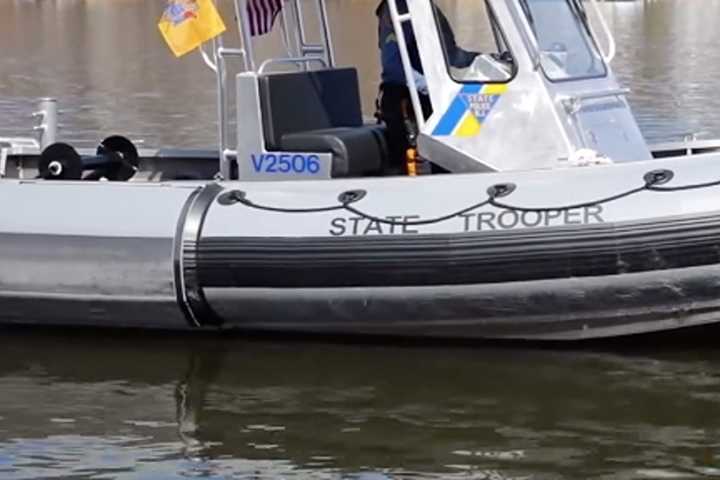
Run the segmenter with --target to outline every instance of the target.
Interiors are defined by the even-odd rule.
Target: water
[[[32,123],[29,117],[38,96],[55,96],[61,100],[63,138],[82,145],[93,144],[110,134],[118,133],[144,140],[146,146],[208,146],[216,144],[214,77],[195,53],[177,60],[170,55],[158,33],[156,23],[165,2],[158,0],[123,0],[95,2],[80,0],[2,0],[0,23],[0,133],[27,134]],[[720,0],[647,0],[609,3],[603,7],[618,41],[618,53],[614,67],[623,84],[633,89],[630,99],[645,134],[652,141],[681,138],[688,133],[699,133],[705,137],[720,137],[720,97],[715,86],[720,75],[720,38],[716,34],[716,22],[720,15]],[[359,67],[365,115],[372,116],[378,75],[374,0],[330,0],[330,17],[345,20],[335,24],[334,36],[339,64]],[[278,51],[280,43],[277,32],[259,42],[259,56]],[[472,0],[456,0],[455,12],[473,8]],[[231,18],[229,0],[220,2],[226,18]],[[458,25],[458,32],[468,26]]]
[[[1,334],[0,349],[0,479],[70,478],[77,479],[293,478],[404,479],[442,478],[509,479],[688,479],[720,476],[720,354],[712,349],[610,353],[363,346],[248,342],[241,339],[147,338],[138,334],[114,339],[104,334]],[[35,97],[50,95],[61,99],[64,138],[89,143],[111,133],[124,133],[153,145],[211,145],[215,130],[213,79],[196,54],[176,61],[167,53],[154,28],[162,1],[4,0],[0,24],[0,132],[26,134]],[[642,2],[618,2],[604,6],[618,39],[617,74],[633,91],[630,98],[646,135],[655,140],[691,133],[720,137],[720,96],[714,91],[720,69],[720,38],[715,34],[720,0],[661,0]],[[350,18],[335,35],[341,64],[355,58],[361,70],[365,111],[371,113],[377,69],[371,1],[335,0],[330,14]],[[264,52],[277,48],[277,37],[263,41]]]
[[[0,341],[0,478],[153,479],[211,478],[222,479],[340,478],[369,480],[442,478],[483,479],[629,479],[702,478],[720,475],[720,355],[712,350],[627,354],[510,350],[332,345],[187,338],[113,339],[74,333],[65,335],[5,334]]]

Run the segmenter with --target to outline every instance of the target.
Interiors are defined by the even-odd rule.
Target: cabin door
[[[407,0],[408,12],[422,65],[422,72],[432,107],[432,115],[420,120],[419,150],[422,156],[454,172],[514,170],[552,166],[569,155],[570,144],[547,91],[533,66],[517,24],[518,14],[508,2],[496,0]]]

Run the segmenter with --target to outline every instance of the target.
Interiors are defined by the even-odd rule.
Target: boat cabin
[[[615,51],[613,38],[594,0],[471,0],[451,3],[440,0],[387,0],[413,105],[410,114],[417,128],[417,150],[420,157],[450,172],[479,172],[561,167],[575,162],[578,152],[599,156],[614,162],[651,159],[651,155],[632,114],[622,89],[609,66]],[[254,57],[245,1],[237,0],[236,11],[244,48],[240,51],[228,50],[218,41],[209,62],[218,71],[221,165],[222,176],[229,179],[256,180],[351,177],[383,174],[388,163],[388,140],[381,125],[363,123],[357,69],[338,66],[333,52],[331,30],[324,0],[287,0],[278,23],[288,50],[287,56],[260,60]],[[245,70],[234,79],[237,96],[237,145],[231,149],[227,142],[225,59],[232,54],[243,56]],[[460,48],[476,55],[469,64],[461,65],[454,61],[447,28]],[[311,15],[320,26],[320,42],[313,44],[306,39],[307,25]],[[420,87],[426,92],[431,109],[430,115],[416,115],[422,111]],[[423,79],[413,67],[413,54],[419,56]],[[603,33],[606,46],[602,48],[596,29]],[[375,49],[376,31],[368,34]],[[593,6],[593,22],[585,2]]]
[[[595,0],[385,0],[393,33],[383,41],[396,42],[398,56],[410,96],[407,115],[412,148],[407,157],[433,167],[432,171],[462,173],[546,169],[589,164],[645,160],[653,158],[610,65],[615,53],[614,40]],[[217,74],[218,150],[201,153],[181,151],[137,152],[129,142],[112,136],[93,153],[81,157],[70,145],[47,147],[55,141],[54,104],[49,101],[38,148],[44,155],[27,156],[28,146],[12,139],[5,147],[0,138],[0,177],[15,175],[9,165],[14,162],[20,179],[37,174],[44,179],[177,180],[221,180],[264,181],[349,178],[406,174],[393,166],[406,164],[398,155],[397,141],[381,123],[363,116],[357,68],[337,63],[325,0],[284,0],[273,27],[279,31],[286,53],[269,58],[259,58],[247,0],[234,0],[235,29],[240,35],[240,48],[230,48],[219,35],[201,52],[205,63]],[[376,29],[367,33],[367,48],[379,55]],[[240,72],[230,79],[228,64],[240,61]],[[230,135],[231,116],[236,120],[236,135]]]

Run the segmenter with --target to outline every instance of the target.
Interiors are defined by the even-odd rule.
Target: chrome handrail
[[[205,64],[214,72],[217,73],[217,64],[214,62],[212,60],[207,53],[204,48],[202,44],[199,48],[199,51]]]
[[[6,176],[6,169],[7,159],[9,152],[9,147],[3,147],[1,148],[0,149],[0,178],[2,178]]]
[[[567,113],[573,115],[579,112],[582,106],[582,102],[585,100],[589,100],[624,96],[631,92],[627,87],[607,90],[582,92],[570,95],[558,95],[557,99],[564,107]]]
[[[257,67],[254,55],[250,21],[247,9],[249,0],[233,0],[236,27],[239,33],[242,48],[225,48],[221,34],[213,40],[213,55],[201,48],[201,55],[205,64],[215,72],[217,87],[218,135],[218,150],[220,158],[220,173],[225,178],[230,178],[231,171],[230,164],[226,161],[228,149],[228,107],[225,103],[229,97],[227,90],[227,75],[225,59],[230,56],[240,56],[243,60],[243,72],[253,72],[260,75],[267,70],[270,65],[281,63],[286,64],[298,64],[306,66],[315,61],[325,68],[333,67],[335,62],[325,0],[315,0],[320,24],[320,43],[310,43],[306,36],[304,15],[299,0],[284,0],[282,12],[283,40],[288,51],[288,57],[267,59]],[[293,27],[295,31],[294,45],[290,45],[289,23],[294,23]]]
[[[326,61],[323,57],[295,57],[293,58],[274,58],[265,60],[260,66],[257,71],[258,75],[263,74],[268,66],[275,64],[308,64],[316,62],[322,65],[323,67],[328,68],[328,65]]]
[[[598,4],[597,0],[589,0],[595,11],[608,42],[608,53],[602,52],[601,53],[606,63],[610,64],[616,55],[617,49],[615,39],[606,21],[604,16],[600,10]],[[590,27],[592,31],[592,26],[590,26]]]
[[[7,171],[7,161],[10,155],[39,154],[41,150],[39,141],[37,139],[25,137],[0,137],[0,178],[6,177]],[[22,171],[20,171],[20,175],[22,175]]]
[[[411,102],[413,106],[416,123],[418,130],[422,130],[425,124],[425,120],[421,104],[416,80],[413,71],[406,39],[404,33],[403,24],[407,22],[411,22],[412,18],[410,13],[400,14],[398,9],[396,0],[388,0],[387,4],[389,8],[391,18],[399,47],[401,60],[408,85]]]
[[[0,137],[0,145],[4,145],[4,148],[9,148],[12,153],[20,153],[18,154],[36,152],[40,150],[40,145],[37,139],[26,137]]]

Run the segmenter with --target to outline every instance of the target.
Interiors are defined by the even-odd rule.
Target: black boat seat
[[[330,152],[333,156],[331,174],[333,178],[339,177],[358,176],[375,173],[379,171],[386,150],[383,127],[372,125],[356,127],[343,127],[286,134],[281,139],[282,151],[317,152]]]
[[[340,177],[371,175],[379,172],[387,156],[387,149],[383,128],[377,125],[363,125],[357,74],[355,68],[344,68],[296,72],[263,74],[259,78],[259,90],[265,140],[267,151],[308,152],[326,152],[332,154],[331,177]]]

